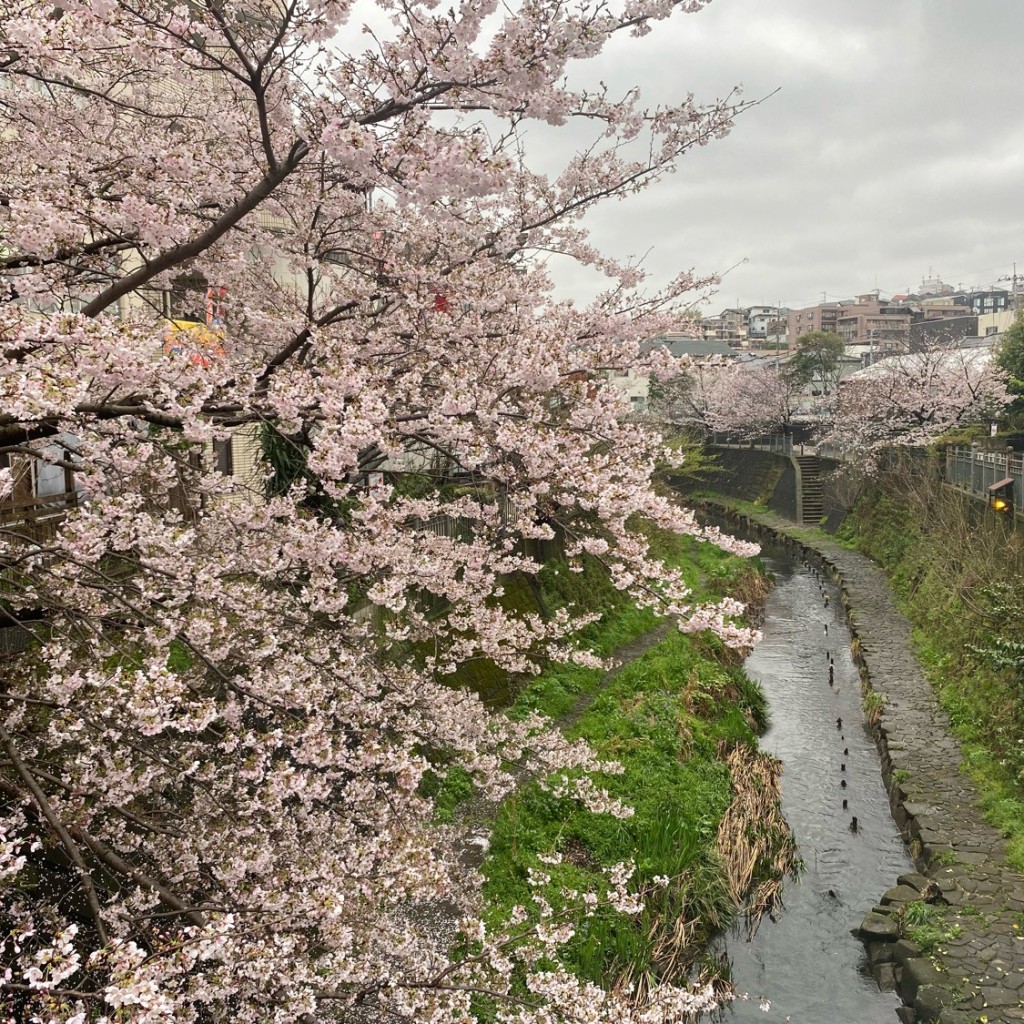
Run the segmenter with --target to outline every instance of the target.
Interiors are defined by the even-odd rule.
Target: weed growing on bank
[[[745,802],[720,854],[718,829],[737,796],[736,778],[726,759],[729,752],[744,751],[734,762],[760,792],[779,767],[756,752],[756,734],[767,726],[767,706],[761,691],[717,638],[673,633],[613,675],[572,666],[553,666],[525,685],[508,710],[513,716],[538,711],[560,722],[568,737],[585,740],[601,758],[618,761],[623,773],[599,778],[598,783],[635,810],[626,820],[589,813],[575,801],[554,796],[535,783],[524,785],[499,808],[483,869],[486,913],[491,922],[505,921],[537,891],[558,912],[572,908],[573,892],[604,889],[609,868],[626,860],[637,864],[630,888],[644,896],[642,913],[628,916],[606,907],[590,918],[578,917],[576,934],[563,953],[565,964],[582,977],[602,984],[635,984],[639,999],[654,979],[684,979],[702,955],[708,937],[732,920],[738,898],[764,885],[764,893],[792,863],[792,838],[779,818],[763,817],[764,805]],[[661,535],[661,558],[683,569],[701,599],[732,593],[757,604],[767,585],[751,564],[686,540]],[[588,627],[586,641],[592,649],[605,654],[640,634],[633,630],[645,623],[632,608],[612,605],[600,622]],[[583,574],[574,574],[591,601],[606,596]],[[547,586],[554,591],[565,568],[556,565],[546,568]],[[744,869],[730,871],[729,856],[743,861]],[[754,850],[747,841],[755,836],[760,844]]]
[[[962,745],[965,767],[980,788],[985,816],[1006,835],[1009,861],[1017,871],[1024,870],[1024,694],[1017,669],[998,666],[1004,622],[993,616],[993,604],[985,595],[993,586],[1011,583],[1019,560],[1019,543],[1002,523],[983,520],[988,510],[929,481],[925,474],[911,476],[905,466],[899,481],[882,481],[847,517],[838,539],[875,559],[888,571],[901,608],[913,625],[914,648]]]
[[[573,567],[564,559],[551,559],[533,581],[521,574],[506,579],[499,600],[505,608],[551,616],[557,609],[571,607],[601,616],[579,632],[578,644],[604,658],[655,629],[661,621],[652,609],[638,607],[612,585],[603,564],[586,554]],[[454,684],[476,691],[491,706],[518,716],[534,710],[557,721],[570,713],[580,700],[601,687],[605,672],[571,664],[551,663],[536,677],[513,677],[484,658],[461,666],[450,678]],[[645,527],[653,555],[682,573],[696,601],[713,600],[728,593],[758,609],[768,588],[758,560],[743,560],[711,545],[651,527]],[[420,788],[421,795],[433,799],[438,820],[444,824],[453,821],[458,808],[475,794],[471,778],[441,750],[428,753],[436,770],[426,773]],[[736,656],[713,638],[707,641],[717,648],[716,656],[728,659]]]

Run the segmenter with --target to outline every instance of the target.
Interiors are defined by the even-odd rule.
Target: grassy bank
[[[912,623],[917,654],[963,746],[966,769],[979,785],[987,818],[1006,835],[1011,862],[1017,870],[1024,870],[1024,646],[1024,612],[1019,604],[1021,535],[969,498],[942,487],[926,469],[905,465],[879,480],[847,518],[838,539],[875,559],[887,570],[904,613]]]
[[[492,922],[504,921],[539,893],[555,910],[575,916],[576,932],[561,954],[564,963],[582,977],[606,985],[635,984],[638,999],[655,979],[685,980],[701,957],[709,936],[732,919],[739,898],[763,885],[760,895],[771,904],[774,883],[791,862],[793,841],[777,813],[777,764],[756,752],[756,734],[767,724],[763,694],[742,670],[738,657],[713,637],[682,635],[672,629],[662,641],[612,675],[576,666],[553,666],[521,687],[507,709],[514,716],[538,710],[557,721],[569,737],[586,740],[603,759],[616,760],[624,771],[597,779],[600,786],[635,809],[630,819],[591,813],[575,800],[553,794],[536,782],[527,782],[499,807],[483,867],[485,915]],[[656,626],[651,612],[637,610],[609,585],[594,565],[574,574],[556,562],[541,574],[544,602],[574,601],[602,611],[602,619],[586,629],[586,645],[605,655]],[[758,601],[766,583],[751,564],[683,538],[658,536],[659,555],[683,570],[702,598],[731,593]],[[589,917],[578,911],[571,892],[605,892],[610,868],[626,860],[637,864],[629,888],[644,897],[640,914],[624,914],[605,907]],[[452,784],[449,780],[439,793],[439,803]]]

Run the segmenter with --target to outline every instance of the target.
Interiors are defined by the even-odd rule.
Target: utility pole
[[[997,282],[1003,282],[1012,281],[1012,286],[1011,307],[1015,320],[1018,309],[1018,277],[1016,269],[1016,264],[1014,261],[1012,277],[1000,277]]]

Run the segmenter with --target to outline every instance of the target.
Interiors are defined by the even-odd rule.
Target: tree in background
[[[732,371],[731,365],[716,359],[689,359],[685,357],[679,360],[678,372],[664,382],[653,377],[650,388],[649,407],[651,414],[657,421],[685,431],[701,439],[714,428],[720,418],[718,404],[723,391],[722,382]]]
[[[997,416],[1011,398],[1006,375],[987,350],[938,346],[911,353],[889,357],[843,380],[839,388],[835,416],[822,441],[856,458],[872,460],[886,447],[925,445],[962,424],[981,421]]]
[[[3,621],[25,633],[25,651],[5,659],[0,701],[1,992],[10,1019],[287,1022],[331,1017],[465,1022],[483,997],[499,1021],[673,1020],[707,1001],[665,982],[643,1007],[565,975],[550,954],[569,936],[558,919],[494,934],[473,917],[473,891],[438,840],[420,783],[436,751],[456,760],[491,797],[507,791],[520,764],[600,811],[628,815],[590,780],[594,757],[534,720],[507,722],[446,682],[460,662],[486,657],[508,671],[531,672],[539,659],[586,660],[571,642],[579,617],[516,615],[499,601],[503,576],[540,570],[523,545],[560,533],[570,556],[602,559],[617,587],[739,647],[753,635],[734,624],[735,604],[694,608],[683,578],[650,556],[638,519],[750,551],[698,526],[691,515],[651,490],[651,469],[671,454],[651,425],[633,421],[606,368],[668,369],[638,343],[673,326],[677,300],[698,283],[688,274],[651,296],[636,268],[607,260],[588,245],[580,220],[598,199],[632,194],[669,171],[684,152],[726,134],[739,107],[735,100],[644,110],[637,95],[574,90],[564,77],[569,64],[703,1],[458,6],[382,1],[363,33],[352,5],[330,0],[212,0],[170,6],[162,0],[5,4],[0,17],[0,493],[33,466],[71,468],[83,500],[51,533],[30,539],[10,509],[0,521]],[[521,152],[525,125],[596,124],[598,138],[551,177],[531,168]],[[608,275],[608,289],[586,308],[555,300],[534,252],[562,251]],[[397,463],[411,473],[433,457],[459,474],[460,488],[403,494],[367,475]],[[445,938],[416,923],[416,907],[444,897],[465,913],[466,954],[452,960]],[[274,457],[249,480],[219,471],[211,452],[262,432]],[[597,897],[628,913],[637,903],[624,868]],[[443,517],[461,527],[448,537],[423,527]]]
[[[798,338],[796,352],[787,364],[788,371],[795,375],[802,383],[820,391],[826,397],[834,394],[838,385],[841,358],[844,352],[844,342],[838,334],[828,331],[818,331],[805,334]]]
[[[1024,311],[1019,311],[1011,327],[1003,333],[995,352],[997,364],[1008,374],[1011,393],[1015,396],[1011,409],[1016,415],[1024,411]]]
[[[792,432],[793,421],[800,408],[803,385],[799,375],[791,372],[788,365],[774,362],[753,367],[734,365],[716,377],[716,385],[712,401],[711,425],[714,430],[747,437],[774,433],[788,435]]]

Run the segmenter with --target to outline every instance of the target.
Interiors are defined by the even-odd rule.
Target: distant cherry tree
[[[657,421],[688,431],[697,436],[707,435],[719,419],[719,403],[723,390],[723,381],[732,371],[731,365],[720,359],[683,358],[679,362],[674,375],[664,381],[655,378],[651,384],[649,405],[650,413]]]
[[[0,619],[23,640],[4,660],[0,696],[0,995],[9,1021],[268,1022],[380,1019],[465,1023],[484,999],[499,1021],[675,1021],[709,1000],[666,980],[645,1005],[570,977],[552,956],[570,932],[541,905],[539,924],[492,931],[478,919],[475,890],[438,836],[421,783],[429,766],[457,762],[494,798],[527,768],[600,812],[628,815],[591,780],[595,757],[534,718],[512,723],[450,683],[459,664],[484,657],[511,672],[533,672],[542,659],[591,661],[572,641],[583,614],[531,615],[504,607],[502,579],[540,571],[529,544],[561,536],[570,560],[589,552],[633,598],[743,648],[754,636],[735,623],[736,603],[697,608],[681,574],[663,566],[633,526],[641,519],[745,552],[651,488],[651,470],[673,453],[604,378],[611,366],[666,373],[666,364],[639,343],[672,327],[692,275],[649,295],[636,268],[606,258],[588,244],[580,219],[601,199],[628,196],[668,173],[687,150],[725,135],[741,105],[735,100],[644,109],[637,92],[574,89],[565,73],[621,35],[644,35],[669,15],[700,10],[705,0],[445,5],[384,0],[365,12],[339,0],[60,0],[59,5],[17,0],[0,9],[0,447]],[[596,139],[550,176],[522,156],[527,125],[594,125]],[[555,299],[539,254],[554,250],[607,275],[608,289],[586,308]],[[417,908],[444,899],[462,916],[463,955],[416,919]],[[632,914],[638,898],[626,866],[597,894],[578,894],[582,913],[603,901]],[[50,471],[72,474],[67,514],[58,524],[37,483]],[[50,529],[18,516],[28,486]]]
[[[1008,388],[1008,375],[984,348],[961,348],[945,344],[887,358],[844,379],[839,386],[834,416],[821,441],[852,457],[870,459],[889,446],[925,446],[953,428],[997,417],[1012,397]]]
[[[791,434],[794,419],[800,410],[803,380],[783,363],[771,362],[752,367],[741,364],[729,367],[715,377],[715,386],[710,397],[710,422],[713,430],[749,437],[764,434]]]

